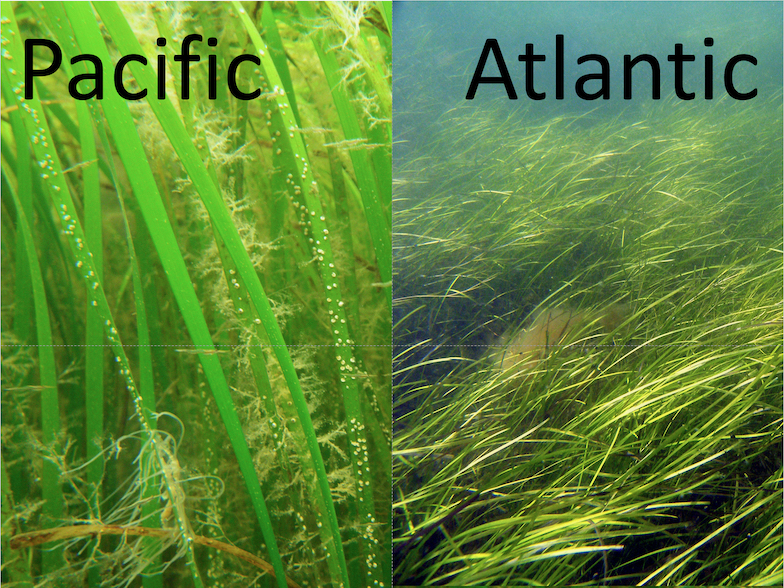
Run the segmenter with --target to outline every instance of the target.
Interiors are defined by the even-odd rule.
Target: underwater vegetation
[[[547,308],[535,313],[527,328],[503,335],[491,348],[495,350],[494,356],[498,368],[504,372],[511,370],[523,376],[545,359],[553,349],[570,346],[580,348],[590,344],[592,337],[613,332],[622,322],[629,310],[622,305],[614,305],[600,312],[583,312],[567,307]],[[594,335],[590,333],[593,327],[599,327],[600,331]]]
[[[390,347],[391,67],[390,5],[382,3],[2,3],[2,582],[10,586],[385,586],[390,580]],[[91,64],[70,58],[87,52],[108,65],[131,53],[166,59],[166,99],[127,101],[108,89],[102,100],[73,100],[68,81],[91,70]],[[207,58],[190,66],[190,99],[181,99],[181,69],[174,59],[185,36],[194,33],[220,40],[211,53],[222,81],[237,54],[259,55],[260,65],[241,65],[240,91],[262,90],[257,100],[237,101],[220,82],[215,99],[208,99]],[[54,74],[36,78],[34,98],[24,99],[24,39],[50,39],[63,49],[62,67]],[[156,72],[133,61],[123,71],[127,91],[156,87]],[[33,65],[39,70],[51,63],[51,51],[39,47]],[[92,82],[85,77],[78,88],[87,93]]]
[[[458,106],[430,123],[431,137],[409,143],[393,182],[394,303],[393,547],[395,583],[411,585],[777,585],[782,583],[782,110],[780,94],[748,105],[723,100],[695,105],[672,99],[609,116],[599,113],[538,119],[524,108],[510,113],[507,105]]]

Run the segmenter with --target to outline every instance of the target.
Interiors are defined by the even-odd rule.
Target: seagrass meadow
[[[400,134],[406,153],[395,165],[393,188],[394,330],[393,547],[395,583],[405,585],[781,585],[784,560],[782,551],[782,100],[780,92],[753,103],[662,100],[615,113],[537,114],[532,106],[510,109],[507,101],[464,102],[429,119],[428,137]],[[424,95],[407,117],[431,109]]]
[[[390,584],[391,226],[391,8],[389,3],[168,3],[2,2],[2,583],[9,586],[279,586],[382,586]],[[59,71],[36,78],[33,98],[24,98],[24,40],[50,39],[63,50]],[[174,57],[189,34],[200,34],[206,40],[190,49],[203,58],[189,67],[190,98],[181,98],[183,70]],[[72,57],[93,54],[105,65],[107,82],[103,99],[75,100],[69,82],[85,94],[94,87],[94,64]],[[149,66],[133,60],[124,68],[122,82],[129,92],[149,89],[145,100],[121,99],[111,81],[117,59],[130,54],[145,55]],[[243,61],[235,72],[241,92],[261,91],[257,99],[239,101],[226,88],[234,57],[256,55],[260,65]],[[31,64],[41,71],[53,61],[51,49],[38,47]],[[218,82],[214,99],[208,98],[211,63]],[[162,78],[166,99],[155,98]]]

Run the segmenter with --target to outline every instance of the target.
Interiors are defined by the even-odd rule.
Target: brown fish
[[[496,354],[496,362],[501,371],[524,372],[536,367],[554,348],[572,344],[587,336],[612,332],[625,320],[629,313],[628,306],[621,304],[615,304],[602,311],[579,311],[565,306],[544,309],[534,314],[529,326],[525,329],[505,335],[501,339],[501,348]]]

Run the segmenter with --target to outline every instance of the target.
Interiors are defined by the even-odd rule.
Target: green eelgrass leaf
[[[270,106],[268,123],[283,163],[284,170],[288,170],[293,186],[288,194],[292,200],[304,201],[303,214],[309,216],[307,224],[313,258],[317,260],[324,295],[331,318],[331,328],[336,360],[340,366],[340,388],[346,414],[349,451],[356,492],[356,507],[362,528],[360,545],[370,578],[379,583],[382,570],[376,561],[378,540],[375,536],[375,513],[373,495],[364,481],[370,474],[368,461],[365,418],[361,407],[356,378],[352,376],[357,366],[346,320],[346,312],[337,275],[325,212],[320,199],[318,185],[314,178],[305,144],[287,102],[280,78],[264,42],[240,2],[232,2],[234,7],[258,55],[263,85],[268,93],[266,97]],[[371,239],[390,238],[387,226],[371,226]],[[339,546],[339,561],[345,584],[349,583],[342,546]],[[327,502],[327,480],[321,478],[322,465],[318,464],[317,470],[323,493]],[[311,425],[304,422],[301,415],[300,419],[311,444]],[[387,253],[385,258],[378,258],[379,267],[388,261],[391,265],[391,256]],[[330,507],[329,518],[334,516]],[[314,434],[312,443],[317,444]],[[301,401],[294,398],[295,405]]]
[[[216,187],[204,169],[202,162],[170,104],[162,101],[149,100],[150,104],[189,174],[209,213],[217,234],[221,237],[236,267],[256,312],[266,331],[287,383],[305,435],[314,464],[319,485],[327,511],[327,517],[333,540],[329,548],[337,557],[345,585],[348,581],[339,529],[320,450],[301,388],[279,328],[264,291]],[[300,136],[292,130],[281,137],[287,145],[291,139],[295,150],[286,150],[294,156],[297,176],[302,176],[303,190],[307,195],[314,235],[327,235],[320,203],[311,194],[310,180],[312,176],[308,168],[304,145]],[[108,3],[96,6],[117,45],[126,53],[141,53],[141,48],[114,4]],[[259,54],[264,74],[270,85],[280,87],[280,83],[264,44],[241,6],[234,4]],[[290,111],[286,111],[281,97],[276,93],[271,99],[276,101],[278,107],[273,116],[277,120],[280,116],[289,122],[283,124],[284,129],[292,127],[295,123]],[[155,82],[144,67],[135,68],[131,63],[131,68],[141,86],[151,86]],[[339,290],[335,287],[333,297],[328,297],[330,308],[339,316],[344,316]],[[324,244],[319,266],[323,272],[332,271],[326,268],[332,262],[330,249]],[[362,419],[358,402],[353,402],[352,410],[347,410],[347,418]],[[340,360],[350,366],[350,347],[339,348]],[[337,325],[339,330],[338,340],[348,344],[348,338],[345,323]],[[349,430],[349,440],[357,442],[352,438],[355,431]]]
[[[42,440],[53,452],[61,434],[60,413],[58,402],[58,385],[50,319],[50,311],[44,287],[44,282],[30,223],[25,209],[30,210],[30,206],[24,207],[18,194],[9,182],[3,182],[10,192],[16,209],[17,226],[22,238],[32,294],[37,348],[40,367],[40,391]],[[52,523],[61,518],[63,511],[63,501],[59,478],[59,472],[55,463],[48,460],[44,462],[41,483],[43,497],[45,501],[44,511]],[[3,61],[2,77],[4,94],[10,98],[14,93],[17,97],[21,91],[20,84],[12,82],[12,68],[5,62],[12,61],[7,56]],[[63,559],[62,550],[56,549],[43,555],[43,572],[51,572],[61,567]],[[2,6],[2,18],[8,20],[3,29],[5,35],[7,30],[19,32],[12,10],[6,5]],[[13,48],[17,50],[21,49],[18,33],[14,39]],[[32,126],[29,121],[25,121],[28,132]],[[11,115],[15,117],[20,116],[17,111]]]
[[[278,28],[274,12],[273,3],[267,3],[262,7],[261,22],[265,30],[265,38],[270,56],[280,77],[282,85],[290,99],[293,114],[298,126],[301,126],[301,122],[297,102],[297,98],[295,93],[287,63],[286,53],[283,44]]]
[[[391,219],[384,211],[379,193],[380,188],[377,184],[368,150],[363,148],[351,148],[349,152],[353,165],[367,221],[373,242],[382,283],[391,283],[391,236],[390,231]],[[341,79],[340,69],[335,54],[326,49],[328,45],[324,33],[317,31],[312,34],[313,45],[319,57],[328,84],[331,90],[334,105],[339,117],[345,141],[367,141],[361,130],[359,120],[345,86]],[[315,18],[315,11],[311,5],[304,3],[298,5],[298,9],[308,18]],[[391,288],[387,287],[385,292],[391,309]],[[373,64],[368,69],[373,69]]]
[[[182,316],[194,344],[201,349],[213,349],[212,340],[166,214],[154,179],[126,103],[117,95],[109,93],[101,104],[119,154],[126,168],[137,172],[129,174],[131,185],[165,271]],[[285,576],[261,489],[221,366],[217,358],[208,354],[200,354],[200,359],[231,442],[265,539],[278,584],[281,588],[285,587]],[[110,62],[109,55],[89,6],[68,2],[65,6],[81,50],[98,56],[106,63]],[[122,22],[127,28],[127,23],[113,3],[102,7],[101,15],[107,28],[115,35],[120,36],[112,28]],[[198,582],[196,567],[192,565],[193,578]],[[115,38],[119,46],[124,46]]]
[[[22,235],[31,278],[35,317],[37,349],[40,364],[41,400],[41,424],[43,435],[43,443],[53,451],[60,433],[60,415],[58,401],[57,377],[49,316],[49,310],[43,286],[43,278],[28,219],[16,192],[9,184],[5,183],[16,206],[17,226]],[[63,507],[61,488],[59,480],[60,474],[56,464],[48,460],[44,462],[41,483],[43,497],[45,501],[44,512],[53,523],[62,517]],[[43,560],[43,573],[53,572],[63,565],[62,549],[56,549],[45,554]]]
[[[133,397],[137,416],[151,444],[155,465],[165,480],[165,489],[171,502],[175,502],[176,489],[167,466],[170,457],[150,422],[150,413],[142,405],[142,401],[132,376],[128,360],[113,321],[111,313],[91,251],[85,240],[84,232],[75,210],[57,150],[50,145],[52,135],[39,99],[34,96],[29,99],[24,98],[23,84],[3,84],[13,88],[24,124],[31,139],[34,157],[41,169],[42,184],[59,215],[65,237],[77,269],[88,288],[90,303],[99,313],[106,329],[107,337],[127,389]],[[6,80],[24,70],[22,66],[14,68],[22,51],[14,14],[3,5],[4,23],[13,39],[3,61],[3,75]],[[202,585],[195,563],[192,546],[188,540],[189,532],[185,523],[187,519],[181,502],[175,507],[185,554],[191,564],[192,577],[197,588]],[[47,562],[62,552],[59,547],[44,556],[44,572],[56,574],[55,568],[61,569],[61,565],[53,566]],[[53,417],[51,407],[45,407],[43,429],[48,432],[44,440],[51,434]],[[57,495],[51,504],[61,503],[61,496],[57,483],[50,483],[43,490],[45,497],[56,491]],[[56,459],[48,459],[45,466],[57,470]],[[44,385],[44,394],[51,389],[56,390],[56,376],[52,385]],[[46,404],[57,403],[56,395],[53,400],[48,400]],[[45,366],[52,362],[41,358]],[[51,338],[47,346],[52,349]]]

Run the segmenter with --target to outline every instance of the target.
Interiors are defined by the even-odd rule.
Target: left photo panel
[[[2,13],[2,581],[19,586],[174,586],[345,587],[390,585],[391,403],[391,2],[355,3],[200,2],[196,3],[2,2]]]

